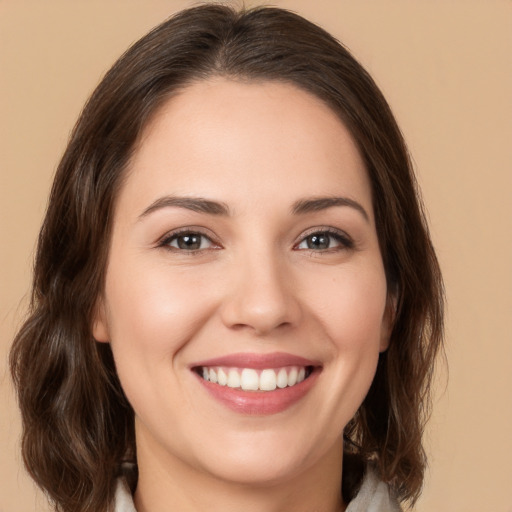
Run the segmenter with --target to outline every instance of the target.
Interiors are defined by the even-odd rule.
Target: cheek
[[[379,348],[385,318],[387,287],[383,269],[377,262],[374,266],[361,270],[357,268],[343,268],[334,276],[327,276],[321,281],[317,281],[314,287],[311,282],[306,286],[310,290],[308,304],[317,319],[322,325],[337,350],[347,355],[353,353],[363,353],[367,350],[373,351]]]
[[[113,346],[120,345],[126,350],[140,352],[141,357],[151,359],[158,357],[173,358],[180,349],[207,320],[212,308],[212,299],[201,286],[202,280],[200,276],[192,276],[190,272],[169,271],[164,265],[158,264],[151,266],[138,266],[133,264],[129,266],[140,270],[128,273],[124,272],[121,263],[107,275],[106,292],[109,330]]]
[[[116,267],[107,274],[106,290],[108,322],[112,349],[118,374],[124,391],[136,414],[145,423],[151,424],[154,431],[165,432],[167,427],[165,423],[179,411],[183,411],[188,407],[179,377],[179,373],[173,370],[181,367],[185,347],[210,318],[214,298],[201,288],[202,276],[193,277],[188,273],[169,269],[165,264],[138,266],[132,261],[124,267],[123,262],[118,258]],[[127,267],[131,272],[124,272]]]
[[[375,374],[380,351],[386,306],[386,281],[381,266],[377,265],[363,273],[344,269],[336,278],[323,282],[324,294],[318,291],[310,296],[309,304],[320,327],[320,331],[327,336],[330,353],[329,362],[326,374],[329,378],[331,393],[328,399],[329,421],[337,425],[346,425],[356,412],[367,393]]]

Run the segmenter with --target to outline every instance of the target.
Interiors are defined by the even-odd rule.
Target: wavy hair
[[[396,301],[395,321],[388,350],[381,354],[373,385],[357,413],[345,429],[346,451],[342,491],[347,502],[357,489],[364,465],[370,460],[402,501],[414,503],[420,493],[426,461],[421,438],[430,403],[429,394],[434,360],[443,338],[443,287],[438,263],[433,249],[406,145],[389,107],[374,81],[342,44],[318,26],[287,10],[262,7],[240,11],[213,3],[181,11],[140,39],[110,69],[89,99],[74,128],[56,174],[38,242],[29,315],[16,336],[9,358],[23,420],[22,452],[26,468],[59,512],[107,512],[112,506],[116,480],[125,461],[136,462],[133,411],[120,386],[109,344],[96,343],[91,334],[91,320],[96,301],[103,289],[115,199],[143,128],[167,98],[192,83],[217,76],[244,81],[278,81],[292,84],[323,100],[348,128],[364,160],[370,180],[379,241],[389,288]]]

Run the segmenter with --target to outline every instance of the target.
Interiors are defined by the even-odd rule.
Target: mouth
[[[282,412],[303,400],[314,386],[322,370],[322,365],[318,362],[285,353],[274,353],[270,354],[234,354],[196,363],[190,367],[201,385],[214,400],[238,413],[253,415],[266,415]]]
[[[278,368],[267,368],[261,369],[218,366],[204,366],[194,367],[193,369],[203,380],[233,389],[240,389],[244,391],[262,392],[266,392],[293,387],[299,384],[311,376],[314,370],[314,366],[310,365],[304,366],[286,366]]]

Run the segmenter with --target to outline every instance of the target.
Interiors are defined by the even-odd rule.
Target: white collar
[[[401,509],[397,501],[393,499],[390,495],[388,487],[385,483],[379,480],[374,470],[370,468],[367,471],[360,489],[356,497],[349,504],[345,512],[401,512]],[[115,500],[115,512],[137,512],[135,508],[131,494],[128,485],[124,479],[119,479],[117,485]]]
[[[132,496],[130,490],[126,481],[124,478],[118,478],[117,485],[115,497],[115,503],[114,512],[137,512],[134,505]]]
[[[366,472],[363,482],[359,491],[354,499],[348,505],[346,512],[401,512],[401,509],[397,501],[390,496],[389,488],[386,483],[380,481],[375,471],[369,467]]]

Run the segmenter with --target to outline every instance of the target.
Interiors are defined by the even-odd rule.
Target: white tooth
[[[209,378],[210,382],[215,383],[217,383],[217,375],[214,369],[212,368],[210,368],[209,371]]]
[[[227,384],[228,380],[228,378],[226,374],[222,368],[219,368],[217,373],[218,383],[219,384],[223,386],[224,386]]]
[[[240,376],[237,370],[233,369],[230,369],[228,373],[227,384],[228,387],[233,388],[239,388],[240,386]]]
[[[276,389],[276,383],[277,379],[275,371],[272,369],[266,369],[261,372],[259,380],[259,389],[265,391],[271,391]]]
[[[203,379],[208,381],[209,379],[209,372],[207,368],[205,367],[203,367],[202,370]]]
[[[287,387],[288,383],[288,377],[287,372],[285,368],[283,368],[278,372],[277,377],[277,387],[282,388],[283,388]]]
[[[305,378],[305,368],[303,367],[299,370],[297,378],[297,383],[298,383],[302,382]]]
[[[242,371],[240,379],[241,387],[244,390],[258,390],[259,386],[259,379],[256,370],[246,368]]]
[[[297,367],[292,367],[288,375],[288,386],[292,386],[296,384],[297,383],[298,371]]]

